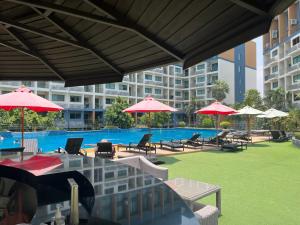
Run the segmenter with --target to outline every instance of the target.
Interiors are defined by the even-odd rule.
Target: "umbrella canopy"
[[[256,115],[263,114],[263,112],[254,108],[253,108],[249,106],[247,106],[243,107],[244,108],[238,110],[238,113],[234,114],[235,115]]]
[[[288,116],[288,113],[278,110],[277,110],[273,108],[272,108],[268,110],[263,113],[263,115],[260,115],[256,117],[263,118],[274,118],[279,117],[279,118]]]
[[[217,101],[208,106],[196,111],[195,113],[200,114],[218,115],[228,115],[237,113],[239,112],[234,109],[224,105]]]
[[[34,94],[29,88],[23,86],[12,92],[6,94],[0,95],[0,108],[6,110],[12,110],[18,108],[26,108],[36,112],[43,112],[58,111],[63,110],[63,108],[51,102],[50,101],[39,96]]]
[[[174,108],[160,102],[151,97],[146,97],[145,99],[136,104],[131,106],[131,107],[124,109],[123,112],[133,113],[137,112],[141,113],[160,112],[174,112],[178,110]]]

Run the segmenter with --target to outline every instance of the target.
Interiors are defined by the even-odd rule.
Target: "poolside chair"
[[[83,156],[85,155],[81,152],[80,151],[83,140],[83,138],[69,138],[68,137],[67,142],[64,149],[60,148],[59,147],[58,152],[62,152],[60,151],[62,150],[69,154],[79,155],[83,155]]]
[[[230,143],[230,141],[226,139],[227,135],[231,132],[229,130],[225,130],[220,132],[215,136],[216,137],[205,139],[203,139],[203,143],[208,144],[216,144],[217,142],[217,137],[218,139],[218,144],[226,143]]]
[[[35,153],[36,155],[38,151],[39,153],[38,144],[38,140],[36,139],[24,139],[24,153],[31,153],[35,155]]]
[[[248,132],[244,131],[235,131],[237,132],[232,132],[231,135],[233,141],[238,141],[240,140],[245,141],[249,143],[252,143],[252,137],[248,135]]]
[[[165,148],[166,149],[170,149],[174,151],[174,150],[178,149],[182,149],[183,152],[184,150],[184,145],[183,143],[168,141],[162,141],[161,139],[160,143],[160,147],[161,149]]]
[[[105,158],[113,158],[115,153],[115,150],[111,142],[100,142],[98,143],[97,144],[97,149],[95,153],[95,156],[99,156]]]
[[[203,142],[199,139],[201,135],[202,134],[196,133],[197,134],[192,134],[194,135],[190,138],[185,140],[173,141],[171,142],[178,143],[194,147],[201,147],[202,149],[203,145]]]
[[[283,130],[280,131],[282,137],[287,138],[289,140],[293,139],[292,138],[292,135],[289,133],[287,133]]]
[[[146,156],[148,153],[149,152],[154,151],[156,155],[156,145],[150,143],[150,141],[152,134],[144,134],[144,135],[141,140],[140,140],[138,144],[129,143],[129,145],[125,146],[126,150],[127,151],[131,149],[138,149],[140,152],[141,150],[146,152]]]
[[[270,141],[279,142],[284,142],[289,140],[289,138],[282,136],[281,132],[278,130],[272,130],[270,131],[272,138],[271,137]]]
[[[230,142],[232,143],[223,142],[221,145],[221,150],[224,151],[225,149],[231,151],[238,151],[242,150],[247,149],[247,143],[243,142]]]

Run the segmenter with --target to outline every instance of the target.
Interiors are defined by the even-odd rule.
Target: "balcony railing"
[[[70,87],[69,90],[70,91],[83,92],[84,91],[84,87],[83,86],[80,86],[76,87]]]
[[[290,72],[291,72],[300,68],[300,64],[299,63],[288,67],[287,71]]]
[[[279,56],[274,56],[276,57],[269,58],[265,60],[265,65],[275,62],[277,62],[279,58],[277,57]]]
[[[296,84],[289,85],[287,88],[288,90],[299,89],[300,89],[300,83],[294,83]]]
[[[21,86],[21,82],[19,81],[1,81],[0,84],[3,85],[12,86],[17,87]]]
[[[63,84],[59,85],[61,84],[51,84],[50,89],[57,90],[67,90],[67,88],[65,88]]]
[[[37,83],[37,87],[40,88],[48,88],[49,87],[49,83],[44,81],[38,81]]]
[[[294,46],[289,48],[286,50],[286,54],[289,54],[295,51],[300,49],[300,43],[296,45],[294,45]]]
[[[149,80],[145,80],[145,82],[143,83],[148,84],[155,85],[164,86],[164,85],[163,81],[157,81]]]
[[[278,72],[276,73],[270,74],[265,76],[265,81],[273,79],[278,77]]]
[[[111,95],[119,95],[128,96],[129,92],[128,94],[128,91],[113,90],[105,90],[105,93]]]

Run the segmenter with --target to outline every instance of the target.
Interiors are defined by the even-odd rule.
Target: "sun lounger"
[[[148,153],[149,152],[154,151],[156,155],[156,145],[150,143],[150,141],[152,134],[144,134],[144,135],[141,140],[140,140],[138,144],[130,143],[128,144],[130,145],[125,146],[126,150],[127,151],[133,149],[138,149],[140,152],[141,150],[146,152],[146,156]]]
[[[283,130],[280,131],[281,136],[288,139],[289,140],[293,139],[292,138],[292,135],[289,133],[287,133]]]
[[[223,142],[221,145],[221,149],[222,151],[226,149],[226,150],[233,151],[238,151],[242,150],[247,149],[247,143],[243,142],[233,142],[229,143]]]
[[[217,144],[217,137],[218,139],[218,144],[226,143],[230,143],[230,141],[226,139],[227,135],[231,132],[227,130],[223,131],[222,131],[215,136],[215,137],[207,139],[204,138],[203,141],[204,144]]]
[[[195,134],[193,134],[193,136],[191,138],[183,140],[174,140],[170,142],[183,144],[187,146],[197,147],[201,147],[202,149],[203,143],[200,139],[199,139],[201,135],[197,133]]]
[[[99,156],[105,158],[113,158],[115,153],[115,150],[111,142],[100,142],[98,143],[97,144],[97,149],[95,153],[96,156]]]
[[[67,141],[66,145],[64,149],[60,148],[58,150],[59,154],[62,150],[63,151],[69,154],[80,155],[85,155],[81,152],[80,151],[83,140],[83,138],[68,138]]]
[[[248,132],[244,131],[237,131],[235,132],[231,132],[231,136],[233,141],[238,141],[240,140],[245,141],[249,143],[252,143],[252,137],[248,135]]]
[[[38,140],[36,139],[24,139],[24,144],[25,150],[24,148],[24,153],[31,153],[35,155],[39,151],[38,146]]]
[[[168,141],[160,141],[160,148],[162,149],[164,148],[173,150],[182,149],[183,152],[184,150],[184,145],[183,143]]]
[[[272,130],[270,131],[272,138],[269,140],[276,142],[284,142],[289,140],[289,138],[287,137],[282,136],[281,132],[277,130]]]

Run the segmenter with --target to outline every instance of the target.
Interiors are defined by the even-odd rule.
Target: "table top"
[[[181,196],[184,199],[190,201],[195,201],[217,192],[221,190],[220,186],[215,185],[188,179],[184,178],[176,178],[172,180],[165,181],[165,183]]]
[[[33,225],[43,223],[49,222],[55,214],[57,204],[59,204],[63,215],[67,217],[70,212],[70,186],[68,182],[68,178],[73,178],[78,185],[80,206],[79,207],[81,219],[88,221],[86,224],[97,224],[108,225],[112,224],[127,225],[131,224],[136,225],[199,225],[197,218],[175,191],[174,191],[162,181],[133,167],[113,161],[96,157],[95,158],[63,154],[49,154],[50,158],[46,159],[40,156],[34,158],[30,157],[25,157],[24,161],[19,165],[10,161],[6,160],[6,165],[0,165],[0,186],[9,188],[14,187],[11,191],[18,192],[20,189],[20,193],[12,196],[21,196],[22,201],[14,201],[24,205],[19,208],[25,210],[19,213],[27,214],[25,218],[30,218],[30,221],[21,221],[29,223]],[[41,171],[39,167],[43,165],[48,165]],[[0,218],[0,223],[4,222],[5,218]],[[50,159],[49,164],[45,163]],[[43,160],[40,164],[38,160]],[[0,201],[2,197],[0,192]],[[12,211],[12,217],[15,217]],[[20,221],[16,221],[17,225]]]

